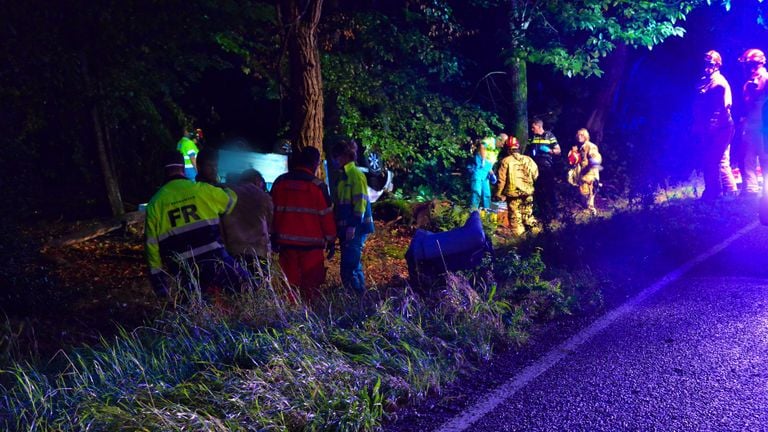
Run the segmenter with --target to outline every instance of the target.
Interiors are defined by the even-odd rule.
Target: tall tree
[[[301,148],[310,146],[322,151],[323,135],[324,105],[320,54],[318,44],[318,28],[323,7],[323,0],[281,0],[278,5],[279,18],[282,25],[284,42],[287,46],[289,61],[290,92],[292,104],[291,137],[294,144]]]
[[[506,60],[509,67],[513,90],[514,111],[512,121],[514,132],[527,143],[527,62],[552,66],[569,77],[577,75],[603,75],[598,63],[621,42],[631,47],[645,47],[649,49],[671,36],[682,36],[685,30],[677,25],[700,1],[663,0],[649,1],[621,0],[511,0],[499,2],[481,2],[485,6],[492,4],[508,8],[509,33]]]
[[[339,2],[336,9],[329,4],[322,24],[323,70],[328,108],[326,124],[329,133],[352,136],[368,150],[375,150],[386,160],[388,168],[396,171],[399,186],[426,196],[463,194],[463,183],[456,177],[445,174],[464,168],[462,161],[470,147],[466,144],[472,139],[493,134],[492,129],[502,129],[496,117],[477,106],[464,101],[472,90],[471,84],[463,82],[462,73],[468,62],[457,54],[456,41],[470,33],[455,20],[459,13],[454,11],[446,0],[347,0]]]

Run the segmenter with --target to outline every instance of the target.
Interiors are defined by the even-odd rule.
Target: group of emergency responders
[[[720,71],[723,64],[722,56],[717,51],[711,50],[704,54],[703,74],[697,86],[697,98],[694,106],[693,133],[697,146],[701,151],[701,159],[699,163],[705,182],[705,189],[702,198],[713,199],[723,195],[736,194],[737,186],[731,167],[732,158],[741,167],[742,181],[742,195],[754,196],[759,193],[760,187],[758,179],[759,165],[763,166],[763,176],[768,175],[766,168],[766,150],[764,144],[764,113],[765,103],[768,98],[768,73],[765,68],[766,58],[764,52],[758,49],[747,49],[738,60],[743,64],[747,79],[742,88],[739,122],[735,122],[732,114],[733,100],[730,84]],[[731,155],[731,143],[739,143],[739,151]]]
[[[515,235],[522,235],[527,229],[535,233],[541,229],[541,224],[534,214],[534,204],[538,212],[539,218],[548,221],[554,218],[557,210],[557,171],[555,158],[562,154],[558,141],[552,132],[544,130],[543,120],[535,119],[531,124],[532,135],[525,154],[521,154],[519,141],[515,137],[502,133],[496,138],[486,138],[475,143],[474,156],[469,166],[471,182],[471,207],[488,209],[491,205],[491,191],[495,189],[494,198],[506,202],[509,225]],[[590,141],[589,131],[580,128],[576,135],[577,145],[572,146],[567,158],[570,166],[567,177],[569,183],[579,188],[586,209],[594,214],[596,186],[599,182],[599,173],[602,168],[602,157],[597,146]]]
[[[343,140],[332,149],[329,161],[337,172],[332,200],[326,185],[314,175],[320,163],[320,154],[315,148],[306,148],[294,156],[289,171],[276,179],[269,194],[260,174],[252,169],[244,172],[236,182],[219,184],[215,152],[200,152],[195,141],[203,138],[198,130],[184,136],[173,153],[164,158],[166,182],[147,205],[146,246],[152,284],[158,295],[167,295],[169,279],[199,284],[200,289],[240,287],[247,282],[252,272],[277,248],[280,264],[290,284],[299,288],[302,296],[309,300],[317,298],[320,286],[325,280],[325,259],[334,253],[337,237],[341,245],[341,278],[344,285],[362,293],[365,289],[365,278],[361,262],[363,244],[374,229],[366,177],[355,164],[358,148],[353,140]],[[558,179],[555,158],[561,155],[560,145],[552,132],[544,130],[543,120],[535,119],[531,124],[532,135],[525,154],[521,154],[518,139],[502,133],[498,138],[486,138],[475,143],[474,156],[469,166],[472,208],[490,208],[492,192],[495,199],[506,202],[510,227],[515,235],[541,230],[541,225],[534,213],[534,203],[539,217],[547,222],[556,216]],[[694,110],[694,135],[703,156],[699,162],[705,180],[705,200],[736,192],[737,188],[730,165],[730,145],[736,129],[732,114],[732,93],[728,82],[721,73],[722,57],[717,51],[708,51],[704,58],[704,74],[700,80]],[[742,150],[743,194],[754,195],[759,192],[757,169],[768,157],[764,143],[763,109],[768,98],[768,74],[765,55],[760,49],[749,49],[740,57],[748,76],[742,94],[743,99],[739,133]],[[602,167],[602,156],[585,128],[576,132],[576,143],[568,153],[568,183],[577,187],[588,212],[596,213],[595,196]]]
[[[146,251],[152,286],[159,296],[168,296],[170,283],[178,282],[187,290],[207,292],[219,290],[237,290],[248,284],[252,274],[259,274],[273,251],[278,253],[281,267],[289,283],[298,289],[303,299],[311,301],[318,297],[326,275],[325,258],[334,255],[337,236],[340,242],[342,284],[358,292],[365,291],[365,277],[361,262],[363,244],[374,229],[366,179],[356,165],[357,144],[350,140],[341,140],[331,151],[329,162],[337,173],[332,199],[326,184],[315,176],[320,162],[320,154],[317,149],[309,147],[295,153],[289,161],[289,171],[275,179],[269,194],[263,177],[253,169],[246,170],[236,180],[223,184],[219,183],[217,153],[213,150],[192,148],[186,136],[179,144],[177,150],[166,155],[163,161],[166,182],[149,201],[146,211]]]

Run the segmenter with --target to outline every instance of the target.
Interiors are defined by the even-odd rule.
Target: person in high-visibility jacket
[[[314,175],[320,163],[320,152],[312,147],[304,147],[294,158],[291,170],[277,178],[273,184],[271,192],[274,207],[273,230],[273,240],[279,252],[279,262],[290,284],[298,287],[303,298],[308,301],[316,299],[320,293],[319,289],[326,277],[324,249],[332,256],[337,232],[334,219],[332,203],[326,185]]]
[[[540,230],[540,224],[533,214],[533,195],[535,190],[534,183],[539,175],[539,171],[537,165],[532,158],[521,154],[518,140],[514,137],[509,137],[506,146],[508,156],[502,160],[499,168],[497,198],[506,201],[508,209],[508,216],[511,229],[515,235],[522,235],[529,228],[534,234]]]
[[[340,140],[332,150],[332,162],[342,170],[335,191],[335,215],[338,235],[341,241],[341,276],[343,285],[360,293],[365,291],[365,277],[361,261],[363,247],[368,236],[374,232],[374,227],[366,177],[355,164],[357,157],[357,144],[352,140]]]
[[[481,140],[482,145],[485,147],[486,159],[491,162],[491,165],[495,165],[497,163],[498,159],[501,149],[497,144],[496,138],[492,137],[486,137]]]
[[[475,147],[474,154],[469,166],[469,170],[471,181],[471,192],[470,209],[484,208],[486,209],[490,208],[491,191],[490,184],[495,183],[496,177],[492,170],[493,164],[487,157],[487,150],[482,142],[477,142]]]
[[[146,237],[145,248],[152,286],[157,294],[162,297],[168,295],[168,276],[175,278],[193,287],[198,282],[201,289],[205,292],[212,288],[237,291],[248,279],[249,275],[225,250],[221,237],[220,216],[229,213],[235,205],[236,197],[217,187],[204,183],[196,183],[184,176],[184,160],[179,152],[172,152],[164,157],[166,183],[156,192],[147,205],[145,232]]]
[[[182,137],[177,144],[177,149],[184,158],[184,174],[189,180],[194,180],[197,174],[197,154],[199,153],[199,149],[196,143],[193,139],[196,137],[196,133],[190,133],[189,131],[185,130]]]

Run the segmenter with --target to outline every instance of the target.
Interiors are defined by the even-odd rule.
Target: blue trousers
[[[194,167],[190,167],[190,168],[185,167],[185,176],[189,179],[194,181],[196,177],[197,173],[197,171]]]
[[[345,287],[350,288],[359,293],[364,293],[366,288],[365,285],[365,277],[361,261],[363,246],[369,234],[359,234],[357,231],[353,240],[342,242],[341,249],[340,270],[342,283]]]
[[[485,178],[481,180],[477,179],[472,181],[471,204],[471,209],[484,208],[490,208],[490,185],[488,179]]]

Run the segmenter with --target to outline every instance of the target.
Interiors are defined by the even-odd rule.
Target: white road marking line
[[[588,327],[558,346],[552,349],[533,365],[527,367],[496,389],[489,393],[486,399],[479,401],[441,426],[438,432],[455,432],[467,430],[474,423],[490,412],[503,402],[511,397],[534,379],[549,369],[565,357],[575,351],[579,346],[593,337],[615,321],[637,308],[639,304],[647,298],[678,279],[697,265],[718,253],[756,227],[759,222],[754,222],[740,230],[719,244],[685,263],[642,291],[622,305],[603,316]]]

